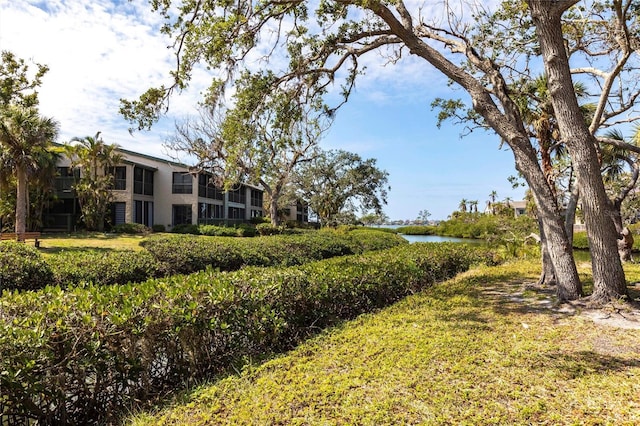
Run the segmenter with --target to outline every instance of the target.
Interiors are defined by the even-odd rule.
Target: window
[[[211,180],[211,176],[207,174],[200,174],[198,177],[198,196],[204,198],[214,199],[222,201],[223,199],[223,191],[215,186]]]
[[[296,220],[299,222],[308,222],[308,206],[305,205],[299,202],[297,204],[297,213]]]
[[[183,172],[174,172],[173,175],[172,193],[177,194],[191,194],[192,192],[193,179],[191,174]]]
[[[263,217],[263,211],[261,210],[251,209],[251,218],[256,218]]]
[[[245,217],[245,209],[241,208],[233,207],[228,207],[228,219],[244,219]]]
[[[172,211],[173,219],[172,221],[174,226],[182,224],[192,224],[192,209],[191,205],[172,205]]]
[[[198,218],[198,222],[202,224],[212,224],[224,218],[224,207],[223,205],[207,203],[199,203]]]
[[[134,194],[153,195],[153,172],[154,171],[138,167],[134,167]]]
[[[126,203],[122,202],[116,202],[112,204],[112,217],[113,225],[117,225],[124,224],[126,220]]]
[[[246,193],[245,188],[246,187],[242,186],[240,188],[228,192],[228,201],[231,202],[245,204],[246,200]]]
[[[109,174],[113,176],[113,190],[126,190],[126,166],[117,166],[115,167],[109,167]]]
[[[153,202],[148,201],[134,200],[134,222],[143,224],[147,226],[153,226]]]
[[[263,205],[263,192],[259,190],[253,189],[251,191],[251,206],[256,207],[262,207]]]
[[[55,186],[57,191],[62,192],[71,192],[76,180],[79,180],[80,176],[80,170],[76,168],[74,169],[67,167],[58,167],[57,170],[58,175],[55,180]]]

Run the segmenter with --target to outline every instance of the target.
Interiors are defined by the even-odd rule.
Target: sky
[[[120,98],[134,100],[149,87],[169,83],[169,71],[174,67],[174,56],[169,48],[172,41],[159,33],[160,18],[153,13],[145,0],[0,0],[0,50],[8,50],[25,60],[45,64],[50,68],[39,91],[40,112],[59,121],[61,130],[58,142],[64,143],[75,137],[94,136],[99,130],[105,142],[117,144],[126,149],[163,158],[174,158],[164,145],[173,132],[174,123],[195,114],[200,95],[211,81],[211,75],[202,69],[197,70],[188,89],[172,98],[168,114],[149,131],[129,132],[131,125],[118,114]],[[382,60],[369,60],[365,76],[357,81],[355,91],[347,104],[340,109],[332,126],[320,144],[323,149],[342,149],[356,153],[365,159],[374,158],[379,168],[388,171],[390,190],[384,212],[391,220],[414,220],[422,210],[429,210],[432,220],[444,220],[457,209],[462,199],[478,201],[479,209],[483,209],[492,191],[496,191],[499,199],[522,200],[525,188],[513,189],[507,178],[516,174],[512,152],[500,146],[500,139],[494,134],[477,130],[461,138],[466,129],[446,122],[439,129],[436,124],[437,111],[430,109],[435,98],[463,98],[463,92],[450,88],[445,79],[425,63],[414,58],[408,58],[395,65],[385,65]]]

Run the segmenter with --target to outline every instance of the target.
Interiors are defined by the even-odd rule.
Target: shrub
[[[467,268],[478,256],[464,245],[412,244],[377,253],[331,259],[294,268],[249,268],[227,274],[218,274],[210,270],[191,275],[117,286],[89,286],[63,291],[57,287],[48,287],[38,292],[6,294],[0,301],[3,314],[0,318],[0,366],[4,403],[17,418],[21,413],[40,423],[100,424],[117,423],[117,415],[137,401],[153,399],[189,380],[210,377],[249,357],[261,357],[290,347],[319,329],[386,305]],[[101,401],[96,407],[87,401]]]
[[[237,236],[242,237],[252,237],[256,236],[257,232],[255,227],[251,225],[242,223],[237,225],[236,226],[236,232]]]
[[[237,229],[230,227],[219,226],[213,225],[199,225],[199,232],[201,235],[214,236],[237,236]]]
[[[166,230],[165,226],[162,224],[154,224],[152,227],[152,231],[155,232],[165,232]]]
[[[171,231],[172,233],[181,234],[188,234],[199,235],[200,233],[199,226],[194,224],[180,224],[174,226]]]
[[[113,227],[112,230],[114,233],[131,234],[148,234],[151,230],[150,228],[142,224],[136,223],[123,223],[125,224],[120,224]]]
[[[61,252],[51,256],[49,260],[54,278],[54,283],[62,287],[83,283],[91,283],[99,285],[124,284],[128,282],[142,282],[159,275],[161,270],[158,263],[150,253],[143,251],[121,250],[119,251],[84,251],[80,252],[76,251]]]
[[[238,269],[243,266],[256,266],[297,265],[326,258],[389,248],[401,244],[409,244],[401,237],[390,233],[360,232],[345,233],[330,231],[310,232],[293,235],[280,235],[266,236],[248,240],[217,237],[171,236],[154,236],[142,242],[141,246],[150,252],[162,266],[164,273],[191,273],[210,267],[226,271]]]
[[[2,241],[0,244],[0,292],[5,289],[12,290],[33,290],[42,288],[52,283],[52,273],[50,268],[38,251],[38,250],[21,242],[7,241]]]
[[[270,223],[261,223],[257,225],[256,224],[256,229],[259,235],[265,236],[272,235],[282,234],[284,230],[284,227],[275,226]]]
[[[400,227],[396,229],[397,232],[402,234],[409,235],[433,235],[435,228],[432,226],[403,226],[405,227]]]

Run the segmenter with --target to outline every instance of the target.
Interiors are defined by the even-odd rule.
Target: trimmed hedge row
[[[407,243],[404,239],[383,233],[359,233],[355,231],[348,234],[340,234],[332,232],[311,232],[298,235],[279,236],[245,239],[183,235],[152,236],[141,244],[148,251],[70,251],[53,254],[45,261],[37,250],[24,244],[4,241],[0,247],[0,291],[7,289],[34,290],[50,285],[67,286],[90,282],[101,285],[144,281],[150,278],[165,276],[176,273],[191,273],[211,267],[226,271],[239,269],[244,266],[261,266],[294,265],[341,255],[361,253],[365,251],[384,249]]]
[[[0,417],[22,416],[44,424],[87,424],[116,422],[118,415],[142,401],[149,401],[188,382],[219,374],[247,357],[259,357],[289,348],[318,329],[381,307],[466,269],[481,256],[468,246],[441,243],[405,245],[379,252],[336,258],[288,268],[249,268],[225,274],[216,273],[211,269],[191,275],[117,286],[90,286],[63,291],[58,287],[48,287],[38,292],[8,293],[0,300],[0,373]]]
[[[243,266],[291,266],[342,255],[357,254],[367,251],[384,249],[407,243],[402,237],[387,233],[361,232],[354,231],[345,234],[327,231],[290,235],[277,235],[247,239],[217,238],[206,238],[183,235],[173,235],[152,237],[142,242],[142,246],[151,253],[162,266],[166,274],[191,273],[211,267],[226,271],[238,269]]]

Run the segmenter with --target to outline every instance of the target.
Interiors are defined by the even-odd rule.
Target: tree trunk
[[[555,271],[549,250],[546,237],[544,234],[544,227],[541,220],[538,217],[538,225],[540,237],[542,269],[540,279],[539,277],[538,285],[553,286],[557,284],[557,281],[555,275]]]
[[[272,195],[270,198],[269,207],[269,211],[271,223],[274,226],[279,226],[280,224],[280,219],[278,213],[278,198],[276,198]]]
[[[561,16],[564,9],[558,5],[563,4],[567,7],[571,2],[563,2],[550,5],[546,0],[528,0],[540,43],[543,60],[548,77],[549,92],[562,136],[570,151],[576,171],[591,251],[594,291],[591,297],[596,303],[605,303],[627,295],[625,276],[617,250],[617,243],[615,227],[611,217],[611,208],[602,179],[595,146],[597,142],[589,130],[578,104],[573,87],[568,60],[564,45],[561,22]]]
[[[16,186],[17,190],[16,203],[15,232],[18,233],[24,233],[26,230],[27,204],[27,193],[28,189],[27,180],[27,173],[24,164],[18,164],[16,168]]]
[[[565,215],[565,226],[569,243],[573,245],[574,228],[575,224],[575,219],[577,207],[579,196],[579,192],[576,186],[570,193],[569,199],[567,203]]]
[[[582,288],[573,256],[572,247],[568,242],[564,227],[564,222],[558,210],[555,198],[539,165],[535,151],[530,144],[511,142],[511,146],[516,160],[516,167],[525,177],[529,185],[536,203],[539,221],[542,247],[543,267],[549,268],[542,273],[554,273],[557,286],[557,295],[559,300],[574,300],[582,296]],[[545,252],[548,257],[546,262],[544,258]]]

